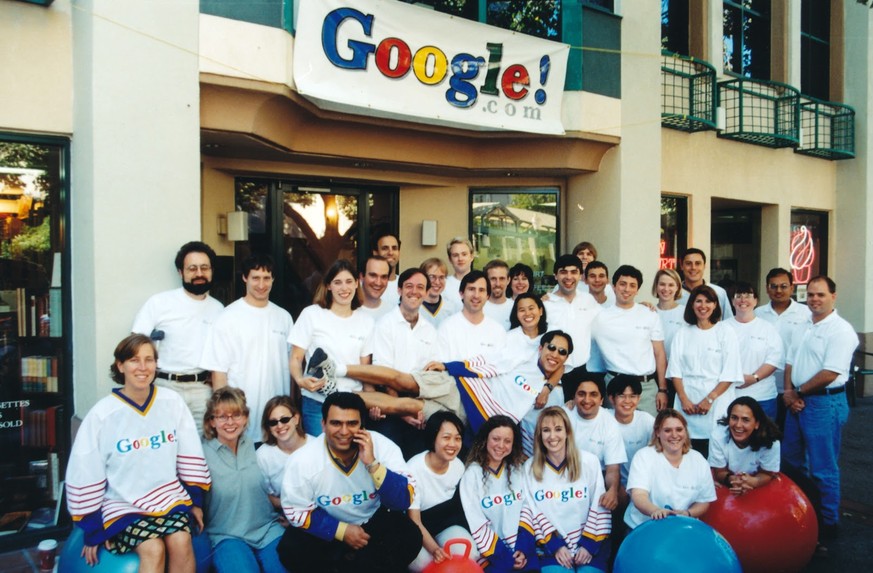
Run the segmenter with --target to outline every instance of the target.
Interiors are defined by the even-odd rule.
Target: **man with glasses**
[[[422,305],[422,315],[432,324],[437,327],[447,318],[460,310],[460,298],[455,297],[453,292],[449,297],[442,296],[447,283],[447,265],[440,258],[429,258],[422,262],[419,268],[424,271],[428,279],[430,286]]]
[[[784,356],[787,356],[792,339],[795,333],[809,320],[811,313],[807,306],[797,302],[792,298],[794,287],[792,274],[786,269],[777,267],[770,270],[766,276],[766,288],[770,302],[759,307],[755,311],[755,315],[775,326],[783,343]],[[776,420],[780,428],[784,429],[786,409],[782,396],[784,389],[784,369],[778,369],[775,373],[774,384],[779,395],[776,400],[777,412]]]
[[[151,336],[159,350],[159,361],[155,384],[174,390],[182,396],[190,409],[200,434],[207,402],[212,393],[209,372],[200,368],[199,363],[208,331],[217,317],[223,311],[223,305],[209,294],[213,281],[213,271],[216,255],[211,246],[199,241],[192,241],[183,245],[176,254],[175,265],[182,283],[181,287],[156,294],[150,297],[138,312],[133,323],[132,332]]]

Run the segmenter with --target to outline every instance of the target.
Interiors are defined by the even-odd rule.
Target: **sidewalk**
[[[850,573],[858,571],[873,571],[873,479],[869,478],[873,470],[873,397],[857,399],[856,405],[851,408],[848,422],[844,430],[841,460],[842,478],[842,530],[840,538],[830,545],[828,557],[814,559],[802,572],[807,573],[830,573],[835,572]],[[38,573],[35,547],[0,555],[0,573]]]

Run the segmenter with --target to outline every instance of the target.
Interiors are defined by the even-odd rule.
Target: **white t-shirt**
[[[743,373],[751,375],[763,364],[768,364],[780,369],[784,369],[783,343],[775,327],[763,319],[755,318],[751,321],[746,323],[740,323],[735,317],[728,320],[726,324],[734,329],[738,341]],[[769,375],[748,387],[734,391],[736,396],[749,396],[759,401],[775,399],[777,394],[774,382],[774,375]]]
[[[756,316],[770,323],[776,327],[783,342],[783,349],[784,357],[787,357],[794,334],[810,320],[811,312],[806,305],[791,300],[787,309],[778,315],[769,303],[759,307],[755,310]],[[779,394],[784,393],[784,369],[779,369],[774,375],[774,383],[776,390]]]
[[[438,359],[438,353],[437,332],[433,325],[423,318],[421,312],[414,328],[409,325],[398,307],[383,317],[377,322],[373,335],[373,364],[387,366],[403,372],[412,372],[422,370],[427,363]]]
[[[620,422],[618,423],[628,460],[627,462],[623,463],[620,469],[622,483],[626,484],[628,477],[631,463],[635,454],[642,448],[647,446],[652,437],[655,418],[647,412],[640,410],[636,410],[630,423],[626,424]]]
[[[281,494],[281,486],[286,463],[290,455],[282,451],[278,446],[264,443],[256,451],[257,461],[262,473],[264,477],[265,489],[268,494],[279,497]],[[312,435],[307,435],[305,440],[315,439]]]
[[[496,366],[501,373],[510,371],[522,364],[538,360],[539,348],[542,334],[532,338],[525,335],[521,327],[517,327],[508,331],[503,350]]]
[[[669,507],[676,511],[686,510],[696,502],[711,502],[716,500],[715,488],[709,464],[698,451],[691,450],[683,456],[679,467],[675,468],[662,453],[657,452],[652,445],[638,451],[632,462],[627,484],[628,493],[635,489],[648,491],[650,501],[657,506],[663,508]],[[634,528],[651,519],[639,511],[631,501],[626,511],[624,520],[629,527]]]
[[[382,303],[390,309],[398,306],[400,298],[398,291],[398,277],[393,280],[388,280],[386,288],[381,297]]]
[[[355,310],[355,312],[368,316],[372,319],[374,323],[378,322],[381,318],[391,312],[397,305],[391,305],[383,297],[380,302],[380,306],[376,308],[370,308],[362,305]]]
[[[684,319],[685,306],[680,304],[672,309],[666,311],[657,309],[657,313],[661,319],[665,350],[669,362],[670,353],[670,349],[674,335],[678,330],[687,325]]]
[[[573,427],[574,437],[577,448],[594,454],[600,462],[603,470],[609,465],[626,463],[628,460],[618,422],[614,418],[605,408],[601,407],[593,419],[588,420],[579,415],[576,407],[569,408],[565,407]]]
[[[498,359],[503,348],[507,332],[495,321],[487,316],[478,324],[473,324],[464,315],[462,311],[445,320],[438,329],[438,352],[442,362],[462,361],[481,356],[489,363],[495,364]]]
[[[271,302],[266,307],[254,307],[241,298],[225,308],[216,320],[207,338],[200,364],[203,369],[227,373],[228,385],[244,390],[254,420],[260,416],[267,401],[277,395],[288,395],[290,390],[289,353],[286,341],[294,323],[288,312]],[[253,442],[261,440],[259,423],[250,424],[246,433]]]
[[[407,462],[407,467],[414,477],[416,482],[416,494],[410,508],[424,511],[449,500],[453,497],[465,470],[463,462],[456,458],[450,462],[447,471],[443,474],[437,474],[427,466],[425,458],[428,452],[424,451],[414,456]]]
[[[360,364],[362,358],[372,354],[372,336],[374,325],[373,320],[367,315],[356,310],[349,317],[342,317],[329,310],[316,305],[311,305],[303,309],[287,340],[292,345],[306,350],[305,354],[307,363],[316,348],[322,348],[336,364]],[[358,381],[347,377],[339,377],[337,381],[337,391],[360,391],[363,385]],[[301,389],[302,395],[322,403],[325,397],[322,393]]]
[[[571,336],[574,346],[574,350],[565,364],[565,370],[569,371],[573,367],[585,365],[589,360],[591,349],[591,326],[597,314],[601,312],[602,308],[590,294],[577,292],[572,302],[555,294],[550,294],[548,300],[542,300],[547,313],[548,326],[550,330],[558,329],[562,330]]]
[[[714,431],[709,443],[709,465],[714,468],[726,468],[735,473],[757,474],[760,470],[777,473],[780,469],[780,455],[781,449],[779,441],[775,441],[771,448],[763,448],[754,452],[751,447],[739,448],[730,436],[728,427],[719,425]]]
[[[497,304],[489,300],[485,304],[483,309],[486,315],[500,324],[506,331],[510,331],[510,316],[514,301],[511,299],[507,298],[503,303]]]
[[[853,354],[860,342],[852,326],[838,315],[836,309],[832,313],[817,323],[813,323],[811,318],[795,335],[786,363],[792,365],[791,383],[797,388],[822,370],[827,370],[837,373],[837,378],[826,387],[833,388],[842,386],[846,383]]]
[[[721,321],[704,331],[695,325],[688,325],[677,332],[672,342],[670,358],[666,374],[668,378],[681,378],[689,400],[696,404],[703,400],[721,381],[734,383],[714,402],[706,415],[686,415],[690,436],[694,439],[709,439],[717,420],[725,415],[727,407],[735,396],[735,386],[743,383],[743,375],[737,340],[734,330]],[[681,410],[681,402],[677,393],[674,408]]]
[[[181,286],[180,288],[162,292],[150,297],[136,315],[131,331],[149,336],[156,329],[164,332],[164,338],[156,343],[159,351],[158,367],[162,370],[176,374],[196,373],[200,371],[200,360],[209,329],[224,308],[220,302],[210,296],[202,300],[192,299]]]
[[[664,340],[661,321],[658,314],[639,304],[634,304],[629,310],[616,306],[606,308],[596,316],[592,324],[592,335],[606,370],[631,375],[647,375],[655,372],[656,364],[652,342]]]

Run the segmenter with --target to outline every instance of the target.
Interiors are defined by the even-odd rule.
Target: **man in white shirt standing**
[[[208,294],[212,286],[216,254],[210,246],[200,241],[192,241],[183,245],[176,254],[175,265],[182,282],[182,287],[156,294],[149,298],[136,315],[131,332],[147,335],[154,339],[159,350],[159,361],[155,381],[156,385],[172,389],[182,396],[193,416],[199,433],[201,431],[207,402],[212,393],[209,383],[209,372],[200,367],[200,359],[209,329],[223,309],[223,305]]]
[[[619,374],[625,374],[640,382],[642,386],[639,408],[654,416],[667,405],[666,360],[661,320],[657,313],[634,301],[643,281],[642,272],[630,265],[622,265],[615,271],[612,280],[616,298],[614,306],[608,307],[598,314],[592,325],[592,335],[595,343],[592,355],[597,358],[597,370],[605,370],[608,375],[607,382]],[[588,370],[595,370],[594,359]]]
[[[811,315],[809,308],[805,305],[793,300],[794,287],[792,274],[786,269],[777,267],[770,270],[766,277],[766,287],[770,303],[758,307],[755,312],[756,316],[772,324],[776,327],[783,342],[784,357],[788,355],[792,338],[796,332],[808,322]],[[784,389],[784,369],[779,369],[774,373],[776,389],[779,395],[776,400],[777,414],[776,421],[780,428],[784,430],[786,408],[782,396]]]
[[[729,298],[725,289],[714,283],[706,283],[703,277],[706,266],[706,255],[701,249],[695,248],[689,248],[683,254],[681,258],[681,267],[684,277],[682,298],[678,302],[682,307],[686,305],[690,296],[691,291],[702,284],[706,284],[714,290],[718,298],[721,307],[723,320],[727,320],[733,316],[733,310]]]
[[[273,285],[273,259],[267,255],[251,255],[242,262],[242,279],[245,284],[246,294],[225,308],[216,320],[209,334],[200,363],[201,367],[212,371],[213,387],[217,389],[228,385],[244,390],[253,416],[259,419],[267,401],[274,396],[290,393],[289,349],[286,341],[293,324],[292,315],[268,299]],[[259,424],[249,424],[247,435],[255,442],[262,440]]]
[[[506,296],[506,292],[509,281],[509,267],[507,263],[499,259],[495,259],[488,262],[483,269],[487,277],[490,284],[491,290],[488,301],[484,308],[485,314],[499,323],[507,332],[510,328],[510,313],[514,302]]]
[[[387,287],[383,293],[383,297],[390,307],[396,306],[398,300],[397,295],[398,279],[397,275],[400,253],[400,239],[392,233],[388,232],[384,232],[376,237],[375,244],[372,254],[377,255],[385,259],[389,265],[389,275],[387,279]]]
[[[594,319],[602,309],[591,295],[576,289],[581,277],[582,262],[576,256],[569,254],[558,256],[553,268],[558,290],[543,297],[543,302],[547,315],[548,329],[562,329],[572,337],[574,349],[565,366],[566,373],[562,379],[562,387],[566,401],[573,399],[576,387],[584,376],[591,351],[591,325]]]
[[[472,243],[467,239],[463,237],[455,237],[447,244],[447,254],[450,263],[453,268],[453,274],[447,278],[446,285],[446,292],[451,293],[459,291],[461,279],[470,272],[473,260],[473,250]]]
[[[583,273],[589,294],[605,309],[613,305],[615,301],[615,295],[612,288],[610,288],[608,267],[602,261],[594,260],[587,265]]]
[[[359,273],[360,296],[361,306],[356,310],[366,314],[376,321],[396,307],[397,301],[396,296],[383,296],[389,287],[390,264],[381,256],[375,255],[368,258],[365,264],[364,272]],[[394,290],[396,291],[396,282]]]
[[[483,308],[490,295],[490,284],[482,271],[471,271],[460,281],[460,292],[463,306],[462,310],[445,320],[438,329],[438,342],[440,362],[462,361],[481,356],[489,363],[496,364],[505,341],[506,332],[500,324],[485,315]]]

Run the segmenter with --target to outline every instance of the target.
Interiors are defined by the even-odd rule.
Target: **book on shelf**
[[[57,446],[57,430],[59,426],[59,416],[62,416],[62,406],[53,406],[43,409],[33,409],[25,410],[22,414],[21,445],[32,447],[46,447],[53,448]]]
[[[18,288],[13,291],[0,291],[0,308],[8,308],[8,312],[15,312],[17,316],[17,331],[19,337],[62,337],[62,293],[60,288],[53,288],[46,290],[34,291],[23,288]]]
[[[21,358],[21,376],[22,390],[26,392],[58,392],[58,360],[57,356],[45,356],[38,355],[34,356],[25,356]]]

